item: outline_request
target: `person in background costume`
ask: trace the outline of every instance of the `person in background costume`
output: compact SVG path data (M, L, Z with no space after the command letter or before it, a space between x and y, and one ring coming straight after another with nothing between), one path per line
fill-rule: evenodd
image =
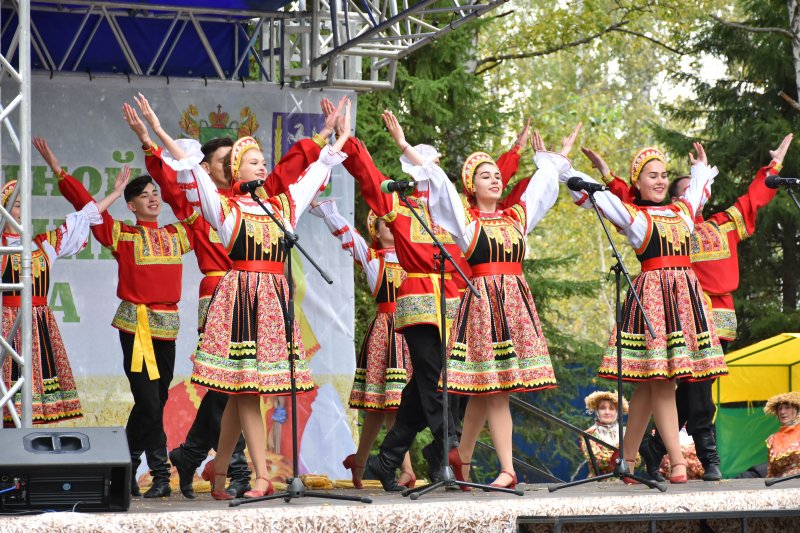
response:
M359 353L356 371L349 401L350 408L365 411L357 452L345 458L342 465L351 470L353 485L357 488L362 488L361 476L371 448L384 422L389 430L393 425L403 389L411 372L410 358L404 337L394 329L394 317L397 292L405 277L405 273L398 263L394 247L394 239L386 224L370 210L366 223L372 243L368 243L347 221L338 211L335 202L330 201L312 202L311 213L323 219L331 233L341 241L343 249L348 251L364 272L369 287L377 304L377 313L368 328ZM397 484L413 489L417 480L411 465L410 456L407 452L401 466L401 477Z

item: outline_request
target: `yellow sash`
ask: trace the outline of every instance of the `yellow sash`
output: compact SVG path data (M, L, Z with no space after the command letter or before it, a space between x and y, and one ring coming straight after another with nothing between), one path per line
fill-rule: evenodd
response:
M142 372L143 362L146 367L150 380L156 380L160 378L155 357L148 317L146 304L138 304L136 309L137 315L137 323L133 347L131 367L131 372Z

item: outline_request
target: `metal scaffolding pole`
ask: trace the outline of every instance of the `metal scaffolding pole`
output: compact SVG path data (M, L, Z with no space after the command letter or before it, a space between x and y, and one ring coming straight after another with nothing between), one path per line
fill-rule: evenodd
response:
M30 0L21 0L17 5L18 20L14 38L7 50L0 50L0 73L4 74L8 85L17 89L8 106L0 110L4 128L10 134L12 142L19 152L20 170L15 190L5 206L0 206L0 231L8 226L22 238L19 246L0 246L0 255L20 255L20 283L13 284L0 283L0 292L19 291L21 298L17 319L11 328L0 339L0 364L9 356L19 369L18 379L12 387L0 382L0 408L4 408L11 418L15 426L28 428L32 426L32 407L33 401L32 378L32 257L31 190L31 47ZM21 217L18 224L11 215L11 211L16 200L20 202ZM21 395L21 414L16 410L14 400L17 395ZM6 161L5 153L0 152L0 164ZM20 342L15 344L14 339L19 331ZM14 65L15 53L19 64Z

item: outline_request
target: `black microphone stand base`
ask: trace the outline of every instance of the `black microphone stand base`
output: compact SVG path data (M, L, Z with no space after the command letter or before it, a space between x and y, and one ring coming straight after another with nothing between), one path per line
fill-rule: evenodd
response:
M601 481L612 478L616 478L623 481L626 479L633 480L650 488L656 488L663 493L667 491L667 482L660 482L644 478L628 471L624 463L619 458L613 472L594 477L561 484L553 484L548 486L548 491L551 493L564 488L576 486L588 483Z
M461 489L461 487L472 487L482 489L487 492L491 491L512 494L523 497L524 493L521 489L513 489L457 480L454 476L452 469L449 464L444 466L441 480L422 487L418 487L413 489L406 489L402 491L402 495L408 497L412 500L416 500L420 497L428 493L441 487L448 489Z
M800 474L791 475L777 478L770 478L765 480L765 486L769 487L776 484L787 481L800 478Z
M278 499L282 499L288 504L292 499L305 497L352 501L364 503L372 503L372 498L365 496L351 496L331 494L324 492L308 491L303 482L299 477L287 479L287 485L286 490L274 493L273 494L255 498L234 499L229 504L230 507L235 507L244 504Z

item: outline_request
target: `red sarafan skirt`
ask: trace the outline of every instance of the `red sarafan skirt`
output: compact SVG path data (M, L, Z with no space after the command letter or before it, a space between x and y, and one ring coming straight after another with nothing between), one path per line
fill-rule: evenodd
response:
M376 410L395 410L399 407L402 391L411 375L411 362L407 346L403 335L394 329L394 313L378 312L369 327L360 351L348 405L353 409Z
M33 306L32 311L32 381L33 391L32 418L34 424L52 423L83 416L71 367L55 316L49 306ZM6 387L12 387L19 377L19 368L9 356L5 360L3 366L3 377ZM4 306L3 311L3 336L7 338L18 314L19 307ZM21 333L18 329L11 346L19 353L21 349ZM16 412L21 413L22 393L16 393L15 398ZM9 423L13 419L4 409L4 422Z
M455 394L476 395L503 392L531 391L556 387L556 381L550 356L530 290L523 276L498 274L471 278L480 295L476 299L469 290L464 293L450 334L448 364L448 386Z
M624 303L621 332L622 342L622 379L628 381L643 381L653 379L682 379L696 381L711 379L727 374L727 366L701 286L691 268L670 268L643 272L633 280L633 287L629 290ZM616 329L613 330L598 373L601 378L617 379ZM643 309L655 331L654 337L648 332L643 318ZM631 294L631 289L636 291L642 303L642 309Z
M284 320L288 307L288 285L283 274L231 270L222 279L213 295L194 357L194 365L191 381L211 389L229 393L256 393L264 395L289 395L291 388L288 338ZM299 393L311 391L314 386L296 320L293 329L296 389Z

